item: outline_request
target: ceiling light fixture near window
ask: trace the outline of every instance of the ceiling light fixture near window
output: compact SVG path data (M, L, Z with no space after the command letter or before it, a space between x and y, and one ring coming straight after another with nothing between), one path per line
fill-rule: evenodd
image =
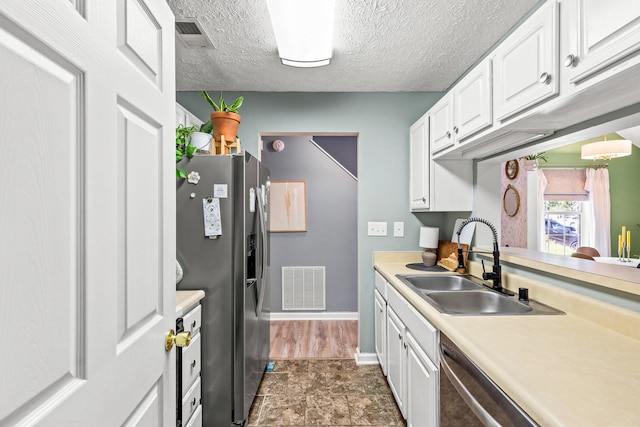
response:
M278 48L279 55L283 64L296 67L316 67L329 65L332 55L333 24L334 16L335 0L266 0Z
M606 134L603 141L586 144L581 147L581 158L591 160L606 160L615 158L628 156L632 154L632 142L628 140L612 140L606 141Z

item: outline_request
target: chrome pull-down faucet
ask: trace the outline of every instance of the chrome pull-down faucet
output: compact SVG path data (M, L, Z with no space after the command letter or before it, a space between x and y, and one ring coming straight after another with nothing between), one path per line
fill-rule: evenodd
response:
M465 226L472 222L479 222L485 224L491 229L493 236L493 259L494 263L491 272L483 271L482 275L483 280L492 280L493 284L492 289L499 292L503 291L501 283L501 268L499 260L500 255L498 241L497 232L494 226L486 219L475 217L470 217L462 222L457 231L458 257L458 268L466 269L464 262L463 252L472 253L491 253L482 251L463 250L460 245L460 234ZM483 269L484 271L484 262L483 264Z

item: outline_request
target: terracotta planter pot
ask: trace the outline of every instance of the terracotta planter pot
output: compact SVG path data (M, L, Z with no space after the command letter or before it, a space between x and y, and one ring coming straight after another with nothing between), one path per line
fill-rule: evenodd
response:
M224 135L226 144L230 144L234 142L236 138L238 128L242 117L239 114L230 112L217 111L210 113L210 116L213 128L214 137L215 141L220 142L221 140L221 135Z

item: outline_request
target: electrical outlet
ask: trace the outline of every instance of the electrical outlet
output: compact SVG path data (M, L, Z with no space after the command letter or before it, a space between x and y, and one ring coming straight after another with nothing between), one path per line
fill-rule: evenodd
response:
M368 222L368 236L387 236L387 223L385 222Z
M404 237L404 222L394 222L394 237Z

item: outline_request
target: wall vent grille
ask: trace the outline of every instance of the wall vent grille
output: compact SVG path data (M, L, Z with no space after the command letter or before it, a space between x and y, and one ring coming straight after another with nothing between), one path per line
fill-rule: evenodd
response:
M325 310L325 266L311 266L299 267L287 266L282 268L282 310Z
M209 38L199 22L196 18L176 18L175 22L176 34L176 38L180 40L186 48L192 49L197 48L211 48L212 44Z

